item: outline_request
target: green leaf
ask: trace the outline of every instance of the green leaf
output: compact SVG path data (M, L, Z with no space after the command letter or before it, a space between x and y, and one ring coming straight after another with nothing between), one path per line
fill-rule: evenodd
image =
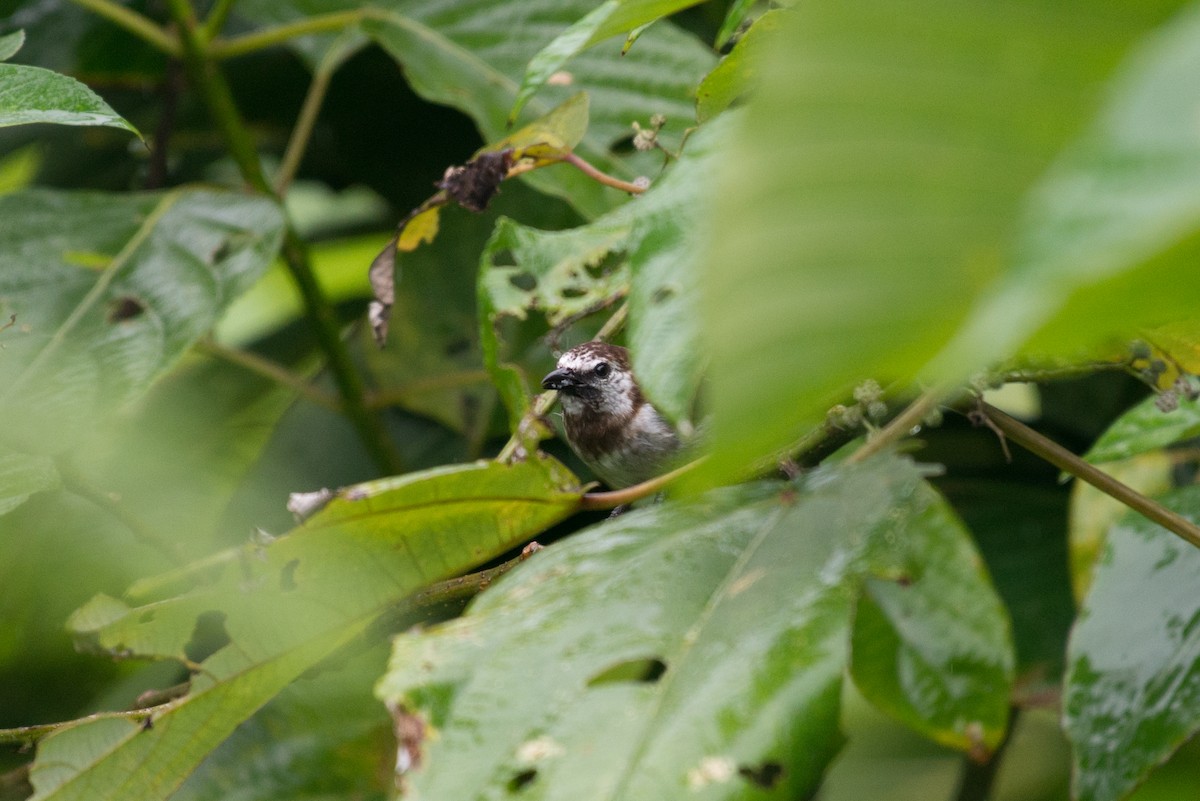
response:
M534 557L476 600L466 616L431 633L398 637L389 670L377 689L383 700L426 724L422 763L401 778L411 794L425 798L518 798L523 789L545 799L744 798L800 798L811 792L838 744L837 718L854 597L864 570L904 536L905 522L928 500L913 466L892 458L855 468L821 473L803 487L763 484L718 491L689 503L667 503L596 526Z
M1070 557L1071 585L1077 604L1082 604L1092 582L1096 565L1103 554L1107 533L1129 510L1122 502L1085 482L1076 481L1071 488L1071 498L1068 539ZM1172 479L1176 466L1168 454L1157 452L1142 454L1136 457L1106 465L1104 472L1121 483L1149 497L1160 495L1174 486Z
M510 147L515 151L513 159L532 158L540 162L547 162L571 152L587 134L590 103L586 92L578 92L547 114L516 132L487 147L488 151L499 151Z
M0 36L0 62L7 61L20 50L25 41L25 34L23 30L18 30L11 33Z
M0 313L18 315L0 363L0 404L15 442L43 454L78 445L79 438L95 426L98 414L136 398L210 328L230 301L260 276L279 247L283 220L277 206L266 199L209 190L183 189L159 195L66 194L38 189L0 197L0 216L9 221L0 237Z
M362 625L322 635L261 661L249 661L239 654L219 666L224 670L218 682L198 678L190 695L155 712L149 726L118 716L98 716L56 731L39 744L38 757L31 768L29 779L36 791L30 801L105 800L137 798L146 801L168 798L199 762L243 721L309 668L363 631Z
M1108 546L1071 638L1064 702L1064 724L1074 751L1074 796L1082 801L1114 801L1125 796L1200 728L1200 652L1197 648L1200 616L1200 551L1139 516L1131 514L1108 532ZM1193 521L1200 520L1200 489L1193 486L1174 491L1158 500Z
M0 453L0 515L6 514L23 503L32 495L38 492L56 488L59 484L59 477L52 461L49 457L9 451Z
M724 48L742 25L754 4L757 0L732 0L715 40L715 47L719 50Z
M121 127L141 137L137 130L86 86L72 78L42 68L18 65L0 64L0 127L36 123Z
M644 27L654 21L696 4L699 0L607 0L564 31L532 57L526 70L508 119L510 123L516 119L526 102L576 55L586 49L606 39ZM628 51L627 45L622 54Z
M750 91L761 76L761 60L765 51L776 37L787 11L773 10L763 14L737 43L733 49L701 82L697 90L697 119L702 123L724 110Z
M1084 458L1096 464L1125 459L1140 454L1161 449L1186 439L1200 435L1200 403L1192 400L1184 400L1173 410L1165 412L1156 405L1157 396L1151 396L1142 401L1113 422L1093 445Z
M416 93L429 100L453 106L472 117L486 141L496 141L508 133L508 115L528 61L558 33L595 8L592 0L525 0L516 15L507 0L430 0L387 7L362 25L402 66ZM658 169L658 159L646 153L615 157L610 149L631 134L631 122L659 113L667 116L666 136L681 136L694 117L692 93L697 80L711 67L716 58L693 37L669 25L659 25L640 38L638 47L627 56L595 50L581 54L573 63L566 85L549 87L529 105L530 117L542 116L578 90L588 91L592 101L589 134L575 151L602 170L629 179ZM539 189L562 197L588 216L596 216L620 202L622 195L565 166L531 172L525 179Z
M993 752L1005 736L1015 659L1007 614L961 521L941 498L929 490L930 502L906 527L906 546L915 557L915 569L900 564L897 574L868 578L857 608L852 641L852 675L860 691L872 703L915 730L943 744L981 757Z
M733 474L794 440L865 377L886 381L911 379L950 338L974 298L1017 253L1011 234L1023 216L1030 192L1099 104L1098 89L1136 38L1164 18L1171 2L1098 7L1082 0L1052 7L1008 0L966 13L950 0L927 0L903 6L884 0L850 4L818 0L797 5L764 67L764 79L711 191L717 200L702 278L717 453L707 466L710 479ZM956 369L973 369L1002 351L991 338L955 357ZM1007 315L989 320L1009 332L1014 321Z
M115 654L163 657L199 664L189 694L158 715L149 729L112 717L71 727L46 741L32 772L38 798L153 799L167 797L220 741L291 681L364 630L380 615L423 586L450 577L498 555L572 513L578 501L578 481L552 459L533 459L514 465L482 463L444 468L350 487L288 536L202 562L190 569L133 585L123 601L99 596L72 616L71 627L82 646ZM202 584L180 596L162 597L198 581ZM130 773L130 764L155 766Z
M371 689L386 662L386 652L379 646L351 659L337 658L291 684L255 716L241 725L200 767L170 799L174 801L226 801L236 795L239 801L314 801L352 798L358 801L385 801L391 777L379 767L395 756L396 745L386 709L372 696Z
M948 360L973 350L973 365L1023 345L1034 353L1071 354L1116 338L1132 338L1141 326L1194 317L1196 294L1179 288L1189 287L1200 246L1200 146L1184 129L1200 101L1200 89L1186 78L1200 67L1200 8L1192 5L1130 52L1111 82L1103 108L1081 136L1029 190L1016 240L1011 247L1011 269L983 296L946 356Z

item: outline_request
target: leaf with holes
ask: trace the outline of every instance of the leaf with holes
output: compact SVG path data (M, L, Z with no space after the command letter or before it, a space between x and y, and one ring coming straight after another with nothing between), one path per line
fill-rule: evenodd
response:
M230 302L264 272L280 245L283 222L278 206L265 199L210 190L184 189L156 195L67 194L40 189L0 197L0 214L8 223L0 234L0 314L16 314L19 324L5 340L5 357L0 360L0 406L13 442L38 454L73 446L96 425L97 415L135 398L172 366L196 340L209 330Z
M1200 551L1141 517L1131 513L1108 531L1106 552L1100 562L1070 641L1064 701L1064 726L1071 741L1074 758L1074 795L1081 801L1116 801L1131 792L1140 782L1200 728ZM1158 500L1193 521L1200 519L1200 490L1194 486L1171 492Z
M288 535L262 546L249 546L200 563L193 568L134 585L122 600L99 595L74 615L70 625L81 647L121 656L133 655L177 659L197 669L188 695L156 712L152 726L140 727L117 715L78 724L47 740L31 775L40 799L164 799L231 731L295 678L364 630L379 616L422 587L460 573L498 555L569 515L579 503L578 480L552 459L533 459L514 465L487 463L449 467L346 488L326 507ZM130 762L155 765L154 770L128 771Z
M866 572L919 554L897 552L933 497L910 462L886 457L861 466L818 472L802 485L764 483L723 490L686 503L667 503L606 522L556 545L515 570L473 603L466 616L428 633L398 637L389 670L378 686L380 698L427 735L411 745L421 754L420 764L400 777L407 790L422 798L644 799L649 798L800 798L811 792L839 743L838 711L855 595Z

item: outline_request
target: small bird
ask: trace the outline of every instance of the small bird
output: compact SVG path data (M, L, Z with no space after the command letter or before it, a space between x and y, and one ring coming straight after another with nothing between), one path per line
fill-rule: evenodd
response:
M587 342L562 354L555 369L542 379L542 388L558 391L567 442L578 456L612 489L619 489L643 482L666 471L680 451L681 442L674 429L644 397L631 369L629 354L625 348L598 342Z

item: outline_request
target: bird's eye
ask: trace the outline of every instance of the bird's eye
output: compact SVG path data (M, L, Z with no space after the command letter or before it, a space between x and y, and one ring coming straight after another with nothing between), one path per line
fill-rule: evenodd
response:
M601 362L593 368L593 372L597 377L602 378L607 377L610 372L610 365L606 362Z

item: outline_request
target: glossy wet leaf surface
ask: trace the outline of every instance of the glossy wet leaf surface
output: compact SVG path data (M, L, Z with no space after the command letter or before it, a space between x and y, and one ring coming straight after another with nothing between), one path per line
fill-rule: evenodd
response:
M765 484L720 491L688 503L666 503L595 527L534 557L474 603L466 616L433 632L398 638L390 669L379 685L380 697L424 721L423 762L401 780L417 797L519 798L532 791L540 798L797 798L812 790L835 746L841 677L846 665L853 604L864 574L905 563L909 526L918 526L933 497L910 464L883 458L858 468L818 473L803 485Z
M901 562L882 575L869 578L858 604L852 642L852 675L861 693L876 706L934 740L980 757L995 749L1006 731L1015 657L1008 617L965 527L943 499L931 492L932 500L904 530L915 562L911 566Z
M1098 464L1130 458L1137 455L1158 450L1196 436L1200 435L1200 402L1184 398L1175 409L1166 412L1156 404L1156 396L1152 396L1133 407L1115 421L1101 436L1083 458L1093 463Z
M1064 723L1074 751L1075 792L1080 801L1113 801L1123 797L1200 728L1200 550L1132 513L1108 532L1108 542L1071 639L1064 702ZM1200 489L1188 486L1159 498L1164 504L1194 521L1200 518Z

